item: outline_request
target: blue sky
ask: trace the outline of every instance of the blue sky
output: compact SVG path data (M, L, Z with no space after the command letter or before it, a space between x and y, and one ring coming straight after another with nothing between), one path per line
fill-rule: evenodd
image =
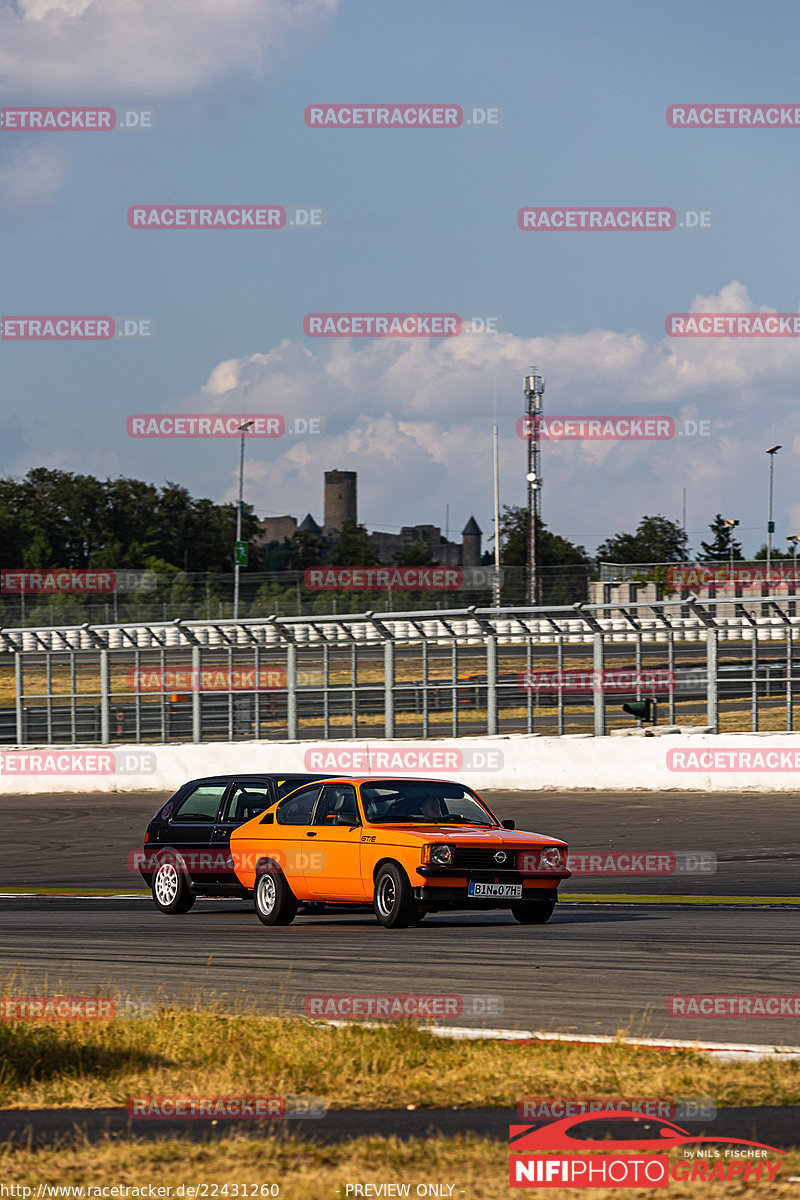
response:
M268 412L323 417L324 434L247 444L246 496L260 514L322 512L322 472L335 467L359 472L359 517L372 529L426 521L460 530L471 513L491 533L491 428L496 390L503 504L525 502L525 447L515 434L524 372L534 362L548 378L544 410L551 415L648 414L711 422L709 435L662 442L548 443L543 450L543 514L548 526L593 550L600 541L656 511L678 520L685 486L690 537L695 549L717 511L739 519L746 552L765 541L769 444L783 443L776 464L776 546L800 528L797 339L667 339L663 322L670 311L798 311L798 130L670 130L664 113L674 103L797 103L797 5L778 0L764 13L751 4L518 2L338 0L21 0L0 4L0 99L4 105L107 105L155 110L156 128L142 133L0 132L1 314L104 314L153 318L154 338L110 343L0 342L4 382L0 411L0 473L21 475L34 465L184 484L195 494L231 500L237 491L238 445L230 440L131 440L124 419L134 412ZM302 334L305 313L318 312L449 312L496 315L503 332L448 340L310 339ZM271 231L131 230L125 220L130 204L304 204L326 210L324 228ZM711 210L714 228L691 232L520 232L515 215L523 205L644 205ZM451 103L500 107L502 126L448 130L306 129L303 108L318 103Z

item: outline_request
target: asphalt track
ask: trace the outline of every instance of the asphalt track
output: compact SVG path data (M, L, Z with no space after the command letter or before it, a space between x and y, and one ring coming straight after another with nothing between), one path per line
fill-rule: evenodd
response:
M0 974L22 968L27 988L120 991L143 999L211 993L230 1001L239 996L266 1009L302 1012L308 994L406 992L491 997L445 1023L581 1033L651 1035L716 1041L800 1044L798 1021L785 1018L678 1018L667 1015L667 997L687 993L800 993L798 907L714 904L714 896L797 896L800 831L795 798L661 794L657 796L486 793L500 817L516 817L518 825L565 837L574 849L707 850L717 854L720 868L714 876L578 877L563 893L701 895L711 902L700 906L564 903L546 927L521 927L506 912L429 915L420 926L398 931L381 930L370 913L330 911L322 916L299 916L289 928L262 928L247 902L202 899L186 917L164 917L146 899L0 898ZM139 887L125 867L126 852L139 847L142 828L163 797L150 796L43 796L4 800L0 877L3 887Z
M154 1140L178 1136L183 1140L212 1141L236 1132L256 1136L285 1136L327 1144L344 1142L355 1137L397 1137L404 1139L471 1134L506 1141L512 1124L523 1124L514 1109L437 1109L331 1110L319 1119L277 1120L132 1120L124 1108L91 1110L73 1109L0 1111L0 1137L27 1145L42 1145L69 1141L79 1132L88 1140L117 1136ZM705 1123L684 1121L683 1126L691 1136L728 1137L756 1141L785 1150L800 1144L800 1109L788 1106L719 1109L714 1119ZM615 1136L642 1138L643 1126L621 1121L615 1128ZM652 1121L645 1136L657 1138L658 1121ZM663 1150L663 1143L653 1146Z
M506 913L431 915L420 926L398 931L382 930L369 912L298 917L290 927L265 929L247 903L234 901L201 901L184 917L164 917L145 900L7 899L0 904L0 974L22 969L15 993L112 994L117 991L145 1000L174 997L191 1000L202 992L230 1005L243 1000L265 1011L305 1012L307 997L330 993L424 993L466 997L444 1024L606 1034L624 1029L632 1035L756 1043L800 1043L797 1020L737 1017L718 1020L667 1016L667 998L675 993L800 993L796 909L778 909L566 904L546 927L521 927Z
M563 895L621 892L672 897L676 903L565 903L546 927L520 927L505 913L434 915L410 930L382 931L369 913L344 912L298 917L291 927L265 930L246 903L202 899L187 916L167 918L155 911L148 898L0 897L0 976L16 971L15 993L123 994L142 1000L206 997L232 1003L244 1000L265 1011L305 1012L307 997L324 993L430 993L464 997L464 1010L444 1023L587 1034L615 1034L790 1045L800 1043L798 1021L783 1019L684 1019L667 1016L667 997L687 993L800 993L797 906L721 905L716 896L797 896L800 837L796 798L693 794L531 794L485 793L500 817L515 817L519 826L565 838L575 850L702 851L716 853L719 868L714 875L579 877L568 882ZM125 868L127 852L140 847L143 827L165 797L154 794L13 797L3 801L0 885L4 888L110 888L128 893L142 882ZM214 1138L232 1130L336 1142L358 1132L406 1137L471 1132L504 1139L515 1114L507 1110L415 1110L333 1113L322 1119L279 1122L130 1121L125 1110L61 1110L0 1112L0 1137L55 1143L81 1129L89 1136ZM749 1138L779 1146L800 1145L797 1108L721 1110L705 1133ZM679 907L677 899L687 894L707 899L702 906Z
M711 851L719 859L717 873L674 876L581 876L562 884L563 894L618 891L680 895L793 896L800 892L800 796L690 793L524 793L508 791L484 791L484 797L500 818L515 818L518 828L533 830L566 840L574 852L595 849L645 851ZM128 890L142 886L141 878L127 869L127 853L141 849L144 827L167 797L166 792L131 794L59 794L2 798L2 837L0 841L0 887L109 887Z

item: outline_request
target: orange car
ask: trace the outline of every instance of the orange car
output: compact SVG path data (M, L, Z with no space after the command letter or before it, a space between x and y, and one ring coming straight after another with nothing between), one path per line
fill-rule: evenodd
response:
M253 894L256 913L264 925L286 925L294 919L300 904L371 904L380 925L401 928L420 920L426 913L446 909L508 909L521 924L541 924L553 915L560 880L568 877L566 843L537 834L514 830L514 821L500 822L475 792L459 783L425 779L353 778L307 783L233 831L230 845L237 878Z

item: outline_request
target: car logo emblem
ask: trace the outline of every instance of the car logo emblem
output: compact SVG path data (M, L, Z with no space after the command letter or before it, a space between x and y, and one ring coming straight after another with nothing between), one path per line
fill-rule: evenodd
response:
M504 863L507 858L507 854L503 851L498 851L494 856L495 862L500 863Z

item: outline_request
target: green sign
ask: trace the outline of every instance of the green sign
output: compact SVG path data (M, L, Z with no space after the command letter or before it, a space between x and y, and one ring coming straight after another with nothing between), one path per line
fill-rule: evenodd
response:
M775 522L773 521L769 521L768 524L768 533L774 533L775 531Z
M237 566L248 566L248 543L241 541L235 543L235 562Z

